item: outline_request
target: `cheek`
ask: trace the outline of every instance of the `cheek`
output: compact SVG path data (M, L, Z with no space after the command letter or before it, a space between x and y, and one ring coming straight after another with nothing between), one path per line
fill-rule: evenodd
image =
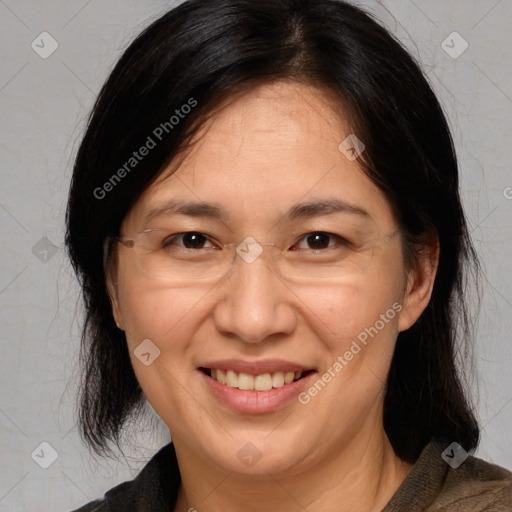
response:
M178 382L186 380L190 368L182 363L190 359L191 342L205 313L201 308L205 291L200 292L191 288L181 288L163 287L132 277L130 281L125 281L120 294L120 305L125 323L125 332L132 365L138 381L145 395L155 410L161 417L165 417L166 411L173 409L183 411L179 401L183 390ZM150 352L150 357L157 353L157 357L147 365L136 354ZM157 348L159 352L154 352L153 344L143 351L137 347L149 346L144 340L150 340Z
M198 317L201 313L202 300L206 292L193 287L175 287L162 285L142 277L131 271L128 267L124 270L121 266L119 274L119 301L130 353L145 339L149 339L158 346L163 353L175 353L186 348L186 340L191 340Z
M388 273L386 278L378 280L373 276L348 286L319 290L314 294L316 308L310 307L316 315L315 324L322 327L322 332L316 332L326 352L319 378L330 382L321 392L323 404L317 406L325 410L338 411L335 415L337 421L343 422L348 412L355 416L365 414L379 396L386 381L398 333L398 318L402 307L400 301L400 278L391 278ZM308 388L307 393L317 394L316 389Z
M361 279L337 285L319 287L313 291L303 290L300 295L301 300L310 311L314 313L317 325L323 327L323 338L341 344L341 349L348 339L354 339L357 335L373 325L384 315L386 316L386 329L397 330L398 322L398 316L397 311L400 307L402 283L399 273L389 272L377 272Z

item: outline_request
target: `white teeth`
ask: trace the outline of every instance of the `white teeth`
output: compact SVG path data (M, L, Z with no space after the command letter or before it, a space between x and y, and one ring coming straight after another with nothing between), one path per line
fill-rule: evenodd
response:
M289 371L284 374L284 380L285 384L287 384L291 383L294 379L295 375L294 371Z
M284 373L280 371L277 372L272 375L272 387L276 388L280 387L284 385Z
M238 377L238 388L242 390L253 390L254 388L254 377L251 375L243 373L240 373Z
M289 371L287 372L279 371L272 373L266 373L255 376L244 373L237 373L231 370L210 369L210 376L221 383L230 387L244 390L269 391L273 388L278 388L290 383L302 377L303 371Z
M216 377L213 377L221 383L224 384L226 384L226 375L224 371L223 370L217 369L216 372ZM212 370L212 372L214 371L216 370Z
M254 388L258 391L268 391L272 389L272 378L269 372L265 374L259 375L254 378Z
M232 370L228 370L226 376L226 380L225 384L231 387L238 387L238 378L237 374L233 371Z

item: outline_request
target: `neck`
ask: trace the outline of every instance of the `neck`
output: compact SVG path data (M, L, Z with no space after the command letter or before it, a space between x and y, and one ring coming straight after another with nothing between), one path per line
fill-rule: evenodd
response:
M213 464L205 463L205 457L194 452L178 440L173 440L178 458L182 480L174 512L216 512L220 510L228 512L272 510L324 512L347 512L355 510L362 512L379 512L386 505L408 474L411 465L397 458L383 428L364 435L364 431L348 445L336 450L329 450L315 467L304 468L293 474L289 472L260 475L246 475L229 472Z

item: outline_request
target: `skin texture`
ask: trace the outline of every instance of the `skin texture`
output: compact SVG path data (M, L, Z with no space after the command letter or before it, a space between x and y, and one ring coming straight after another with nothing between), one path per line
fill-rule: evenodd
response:
M216 203L230 214L225 221L181 217L182 231L198 231L224 241L240 243L247 235L265 243L283 239L292 243L300 236L317 230L382 240L388 234L397 232L387 244L377 243L367 271L330 281L290 282L270 270L263 257L250 264L240 260L220 282L175 284L152 278L140 272L132 250L119 245L117 274L109 286L117 325L125 331L137 378L150 404L170 429L183 481L175 511L257 511L266 510L299 511L380 511L406 477L411 466L397 458L384 432L382 418L385 383L398 332L411 327L429 302L438 258L433 248L416 271L406 272L402 256L402 242L389 202L359 167L358 161L349 161L337 147L351 132L331 94L312 87L287 83L261 85L233 101L216 113L202 130L200 138L172 177L166 173L146 190L122 223L122 233L128 236L148 228L143 222L144 213L171 198ZM403 307L306 406L293 399L284 408L265 414L237 414L213 396L198 368L206 361L230 358L282 358L317 370L319 377L348 350L358 334L374 324L395 303ZM343 212L293 223L283 222L283 214L297 202L327 198L342 199L369 212L369 218ZM162 352L153 364L145 367L132 353L145 338L151 340ZM250 441L262 456L251 468L242 463L236 453Z

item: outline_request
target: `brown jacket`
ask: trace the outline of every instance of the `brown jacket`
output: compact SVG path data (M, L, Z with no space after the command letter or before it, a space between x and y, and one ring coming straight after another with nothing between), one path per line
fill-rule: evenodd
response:
M440 456L447 446L432 441L426 446L404 481L382 512L512 512L512 473L500 467L470 456L455 470ZM180 474L173 445L170 443L159 451L146 465L134 480L120 484L107 492L104 499L91 502L74 512L173 512L180 483Z

